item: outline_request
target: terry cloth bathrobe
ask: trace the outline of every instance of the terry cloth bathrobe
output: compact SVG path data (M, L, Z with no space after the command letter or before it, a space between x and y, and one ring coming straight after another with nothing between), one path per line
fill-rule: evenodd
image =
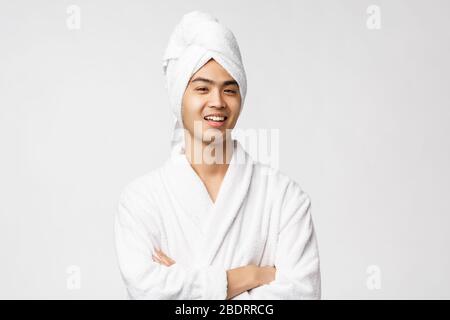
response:
M184 153L184 135L175 132L170 157L163 166L134 179L125 186L120 196L115 223L116 250L120 269L130 299L227 299L227 270L251 264L276 267L275 281L242 293L232 299L319 299L321 295L321 284L318 248L311 213L311 199L296 182L277 170L253 160L237 140L233 140L233 155L215 202L212 201L205 186L191 166ZM177 128L181 125L180 100L190 76L212 57L223 65L238 83L243 100L246 88L245 74L236 41L230 31L218 23L216 19L205 13L196 11L185 15L172 36L165 56L164 67ZM159 248L177 263L168 267L153 261L152 255Z

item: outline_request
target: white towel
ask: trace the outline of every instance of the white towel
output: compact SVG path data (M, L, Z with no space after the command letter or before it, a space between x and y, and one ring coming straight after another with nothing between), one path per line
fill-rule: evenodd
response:
M207 62L212 58L216 60L238 83L241 96L241 108L243 107L247 90L247 85L246 76L239 47L234 35L228 28L223 25L214 17L207 13L198 11L194 11L184 15L171 35L163 59L163 70L166 77L166 87L168 91L170 103L175 119L174 134L172 138L172 148L184 148L184 133L181 115L181 105L183 94L192 75L196 72Z

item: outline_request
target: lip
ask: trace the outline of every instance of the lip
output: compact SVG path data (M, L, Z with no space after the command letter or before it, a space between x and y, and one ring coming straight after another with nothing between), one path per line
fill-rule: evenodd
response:
M221 114L216 113L214 114L209 114L204 116L203 119L209 126L216 128L222 127L226 122L228 120L228 116ZM207 120L204 118L208 116L217 116L224 117L225 119L224 121L220 122L213 121L209 120Z
M226 120L225 120L221 122L217 122L208 120L204 120L209 126L217 128L221 127L225 124Z
M210 114L206 114L205 113L204 118L210 116L214 116L227 118L229 117L225 114L221 113L208 113Z
M215 114L209 114L204 117L203 118L204 121L210 126L214 128L219 128L223 126L228 119L229 118L225 115L217 113L213 113ZM219 122L217 121L207 120L204 118L209 116L214 116L223 117L226 119L223 121Z

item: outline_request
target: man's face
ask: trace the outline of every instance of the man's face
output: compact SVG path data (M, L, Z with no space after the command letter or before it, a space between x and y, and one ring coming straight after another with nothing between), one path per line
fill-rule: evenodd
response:
M226 139L225 133L227 129L233 129L237 121L241 107L241 97L238 84L222 66L213 59L211 59L191 77L183 96L182 103L182 116L184 128L186 129L191 137L204 142L211 142L211 137L220 133L222 139ZM201 130L194 130L195 123L197 123L196 129L201 128Z

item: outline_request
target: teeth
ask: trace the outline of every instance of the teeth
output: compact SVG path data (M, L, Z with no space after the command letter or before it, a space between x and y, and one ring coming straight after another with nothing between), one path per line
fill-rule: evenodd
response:
M219 116L206 116L205 119L208 120L216 121L220 122L225 120L225 117Z

